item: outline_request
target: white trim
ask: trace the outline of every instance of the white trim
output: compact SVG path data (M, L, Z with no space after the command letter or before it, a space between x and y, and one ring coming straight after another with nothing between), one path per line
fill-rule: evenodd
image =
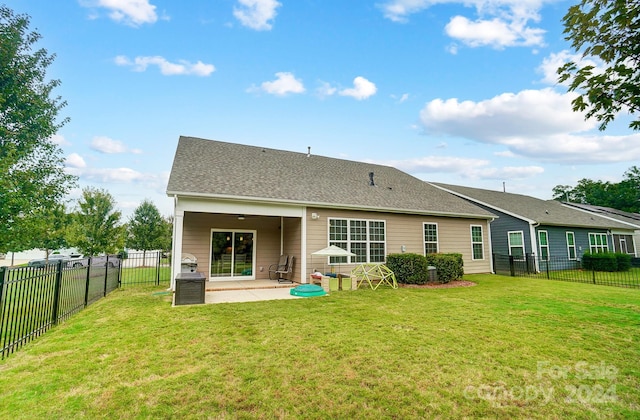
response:
M567 256L570 261L574 261L578 259L577 248L575 237L575 233L572 231L565 231L565 235L567 250ZM569 245L569 241L568 240L569 234L571 234L573 238L573 245ZM571 247L573 247L574 255L572 259L569 251Z
M443 212L414 209L394 208L354 205L349 205L337 203L327 203L278 199L266 199L262 197L252 197L221 195L192 193L187 192L167 191L167 196L176 195L180 197L180 201L191 200L189 201L212 202L216 203L225 202L232 202L240 204L258 205L295 208L302 209L306 207L325 208L334 210L338 209L349 210L355 210L371 212L413 215L442 216L456 218L466 218L484 220L494 220L496 216L474 214ZM284 216L302 217L298 215L286 215Z
M365 263L371 263L371 244L378 244L382 243L384 247L383 260L378 262L385 262L388 249L387 242L387 221L383 219L352 218L336 217L327 217L327 242L330 246L332 242L347 242L347 250L351 251L351 243L366 243L366 259ZM331 220L339 220L347 222L347 237L346 241L331 239ZM351 234L351 221L364 222L366 236L365 240L353 240ZM375 222L382 223L384 231L383 230L384 240L382 241L377 241L371 240L371 232L370 223ZM346 264L358 264L358 262L352 262L353 257L349 256ZM341 263L331 263L331 257L328 257L328 265L338 265Z
M427 242L425 238L425 233L426 225L435 225L436 231L436 242L435 240L436 248L436 252L437 254L440 250L439 243L440 236L439 231L439 227L437 222L423 222L422 236L423 250L423 255L427 255L426 249L426 245L427 243L432 244L434 243L431 241Z
M471 250L471 256L472 261L482 261L486 259L485 257L484 240L484 233L482 225L477 225L471 224L470 227ZM479 243L474 242L473 239L473 228L476 227L480 228L481 237L481 241L479 244L481 245L482 249L482 258L480 259L476 259L474 255L474 245Z
M241 229L211 228L209 236L209 245L208 266L206 275L209 281L221 281L244 280L255 280L256 264L257 230L249 229ZM252 246L251 276L234 276L232 270L231 276L221 277L215 277L211 276L212 259L212 236L214 232L218 232L231 233L231 238L234 238L235 233L249 233L253 235ZM232 257L235 255L235 247L233 247ZM232 268L233 266L233 257L232 259Z
M543 252L542 253L543 246L541 242L541 233L543 233L544 232L546 239L547 244L544 247L545 247L547 252L547 257L543 260L545 261L549 261L550 257L550 246L549 235L547 230L538 230L538 249L540 253L538 258L542 261L544 257Z
M177 198L176 200L174 210L173 242L172 251L172 273L170 281L170 289L175 291L175 279L181 271L182 249L184 222L184 212L177 209Z
M521 239L522 245L521 244L523 254L521 258L525 258L526 250L526 248L524 242L524 233L521 229L517 231L509 231L507 232L508 242L508 250L509 254L508 255L512 256L511 235L513 233L518 233L521 235Z

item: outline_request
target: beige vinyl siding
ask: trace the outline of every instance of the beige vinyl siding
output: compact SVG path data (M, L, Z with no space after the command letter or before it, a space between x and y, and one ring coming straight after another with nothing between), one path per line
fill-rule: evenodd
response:
M216 214L185 212L183 234L183 252L193 254L198 260L198 271L209 277L211 260L210 256L211 236L211 229L256 231L255 242L256 262L255 279L267 279L269 265L277 263L280 253L280 217L246 216L245 220L238 220L236 215Z
M465 273L487 273L491 271L489 251L488 224L486 219L476 219L397 214L387 213L313 208L307 208L307 249L308 253L307 276L315 268L319 270L329 270L328 259L324 257L315 257L310 254L329 245L328 218L337 218L371 220L385 220L386 244L386 254L395 253L401 253L403 244L407 253L416 253L424 255L424 240L423 223L438 223L438 233L439 253L459 253L463 255ZM484 260L472 260L471 231L470 225L481 225L483 229ZM344 273L348 273L356 264L341 264L339 269ZM317 213L320 217L314 221L311 216L312 213Z

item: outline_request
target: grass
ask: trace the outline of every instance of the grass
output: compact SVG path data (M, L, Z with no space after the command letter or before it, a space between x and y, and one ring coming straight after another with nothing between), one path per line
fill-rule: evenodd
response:
M478 275L465 277L478 283L477 287L450 289L410 289L340 292L319 298L246 303L170 307L170 297L157 287L141 286L115 291L0 363L0 417L5 418L460 418L627 418L640 416L640 344L640 291L636 290L542 280Z

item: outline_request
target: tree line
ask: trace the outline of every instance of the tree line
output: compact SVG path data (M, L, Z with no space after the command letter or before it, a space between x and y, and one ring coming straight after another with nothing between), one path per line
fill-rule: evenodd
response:
M129 221L124 224L120 211L115 210L115 200L106 190L90 188L84 189L75 209L69 211L65 201L70 191L78 185L78 178L66 172L61 148L51 139L70 119L57 117L67 103L52 93L60 84L60 80L47 80L46 70L56 57L42 48L35 48L42 35L29 29L30 20L27 15L16 14L8 7L0 4L0 252L17 251L36 248L48 251L73 246L86 256L117 252L125 247L143 250L158 249L167 250L171 247L172 220L162 217L154 204L146 200L137 208Z
M558 185L553 188L553 198L554 200L608 207L632 213L640 213L640 168L633 166L624 173L622 182L616 183L612 183L607 181L593 180L584 178L578 181L577 185L573 187L569 185Z
M125 248L140 250L169 250L171 246L173 223L171 217L163 217L155 205L150 200L144 200L135 210L133 214L127 222L123 222L121 212L115 208L115 200L106 190L93 188L85 188L74 210L69 211L65 205L58 204L42 212L25 227L20 236L10 237L8 241L3 241L1 250L15 252L35 248L45 250L48 257L51 251L62 248L75 248L86 256L121 253Z

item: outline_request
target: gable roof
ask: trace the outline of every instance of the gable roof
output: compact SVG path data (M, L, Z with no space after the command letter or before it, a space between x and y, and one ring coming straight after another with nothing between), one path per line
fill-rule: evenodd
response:
M491 213L462 199L392 167L267 148L180 136L167 188L167 195L227 199L233 199L327 207L361 209L399 213L441 215L490 219L494 217ZM370 173L373 173L374 186L370 185Z
M506 213L532 223L544 225L609 229L614 228L631 230L631 226L591 214L564 206L561 202L553 200L544 200L525 195L446 184L440 183L432 183L433 185L498 211Z
M640 214L627 212L608 207L590 205L579 203L563 202L564 205L584 210L590 212L625 223L632 225L637 228L640 228Z

